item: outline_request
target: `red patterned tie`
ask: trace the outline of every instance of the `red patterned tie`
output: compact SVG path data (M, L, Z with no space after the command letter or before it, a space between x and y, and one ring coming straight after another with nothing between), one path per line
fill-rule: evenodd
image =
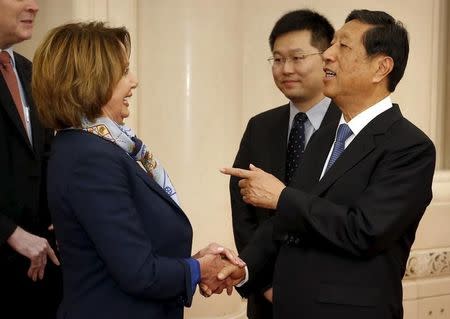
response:
M0 69L3 76L15 103L18 113L22 121L24 128L26 127L23 107L20 95L17 79L12 66L11 61L11 57L7 51L2 51L0 54Z

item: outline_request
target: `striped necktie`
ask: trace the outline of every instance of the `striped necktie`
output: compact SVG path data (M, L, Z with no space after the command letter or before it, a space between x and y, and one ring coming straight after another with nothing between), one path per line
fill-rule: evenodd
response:
M345 142L353 133L348 125L344 123L343 123L341 124L340 124L336 135L336 139L334 145L333 150L326 168L325 172L327 172L330 168L340 156L344 150L345 148Z

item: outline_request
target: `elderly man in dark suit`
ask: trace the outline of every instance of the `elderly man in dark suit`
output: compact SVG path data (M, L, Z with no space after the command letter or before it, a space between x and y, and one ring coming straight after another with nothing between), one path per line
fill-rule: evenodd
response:
M268 59L272 66L272 72L275 84L286 97L290 103L264 112L251 118L244 133L233 167L248 169L250 162L273 174L288 185L295 179L296 170L301 163L302 155L311 137L322 125L339 119L340 111L323 93L323 60L320 54L328 48L334 34L334 29L326 18L314 11L304 9L286 13L275 24L268 40L273 55ZM238 251L242 252L260 225L276 211L261 209L245 203L242 199L239 191L238 178L232 177L230 181L230 192L235 243ZM248 296L247 316L252 319L272 318L272 284L268 273L267 284L261 290Z
M53 134L41 126L34 108L29 87L31 76L31 62L12 50L12 45L31 38L34 19L39 9L35 1L0 0L1 20L0 25L0 181L0 277L2 296L0 303L3 318L54 318L61 296L61 275L58 266L59 262L50 244L54 244L49 213L47 207L45 191L45 175L46 157L49 150L49 141ZM19 302L22 307L14 307ZM52 262L47 262L48 257Z
M244 201L254 206L274 209L278 212L256 232L255 238L240 255L247 264L249 275L248 281L239 290L244 296L259 286L264 269L274 268L274 318L342 318L391 319L403 317L401 281L419 222L432 197L432 181L435 165L435 147L424 133L403 117L398 106L391 102L390 94L402 77L407 63L409 48L408 34L403 25L383 11L355 10L348 16L344 25L335 35L331 47L324 52L325 66L324 93L333 99L343 113L338 126L323 127L314 137L298 171L302 178L287 187L273 176L255 167L248 170L226 168L222 171L242 178L239 183ZM221 279L229 274L235 282L244 277L244 273L230 266L219 275Z

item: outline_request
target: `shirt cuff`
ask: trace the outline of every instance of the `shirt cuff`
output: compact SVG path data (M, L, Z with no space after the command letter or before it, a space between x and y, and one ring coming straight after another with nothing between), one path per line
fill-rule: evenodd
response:
M198 260L193 258L187 258L186 261L189 265L191 273L191 279L192 291L195 291L196 285L200 282L201 274L200 268L200 264Z
M249 267L245 266L245 278L239 283L235 285L235 286L239 288L240 287L244 285L244 284L248 282L249 278L249 273L248 268Z

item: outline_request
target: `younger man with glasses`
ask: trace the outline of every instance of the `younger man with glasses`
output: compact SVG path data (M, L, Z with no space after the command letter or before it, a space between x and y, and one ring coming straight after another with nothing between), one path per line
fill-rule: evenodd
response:
M277 21L268 39L273 56L268 59L272 66L273 77L276 85L288 99L289 103L259 114L250 119L243 137L233 167L249 169L250 163L274 175L287 185L296 179L295 172L301 163L302 155L312 134L324 124L338 121L340 112L323 93L323 62L321 53L328 48L334 34L334 29L326 18L315 12L308 10L297 10L286 14ZM238 184L239 179L233 176L230 180L230 188L234 236L237 249L240 253L249 242L258 227L275 212L245 204L242 199ZM268 272L266 285L257 293L250 296L248 300L247 314L250 319L272 318L272 297L271 280L272 274Z

